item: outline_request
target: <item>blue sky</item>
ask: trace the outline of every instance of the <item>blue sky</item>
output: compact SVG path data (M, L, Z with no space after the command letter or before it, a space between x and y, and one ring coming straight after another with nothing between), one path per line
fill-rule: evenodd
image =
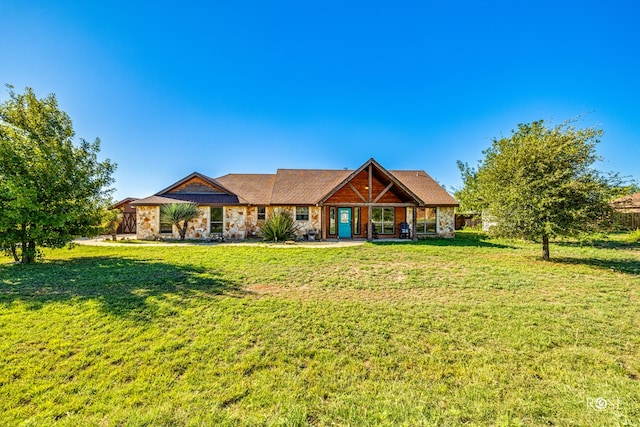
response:
M11 83L20 93L29 85L41 97L55 92L61 108L71 116L78 137L102 140L101 155L118 163L114 199L148 196L196 170L213 177L234 172L274 173L277 168L357 168L372 156L388 169L424 169L450 190L461 185L456 159L475 165L493 138L508 134L520 123L544 119L556 124L580 115L577 127L596 126L605 132L597 151L606 159L598 167L640 179L640 24L640 3L629 1L379 2L297 1L126 2L0 1L0 83Z

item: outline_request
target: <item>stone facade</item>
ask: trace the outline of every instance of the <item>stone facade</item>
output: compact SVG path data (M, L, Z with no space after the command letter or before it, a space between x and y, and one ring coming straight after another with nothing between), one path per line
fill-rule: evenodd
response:
M136 233L136 237L139 239L152 239L158 236L160 223L159 222L159 206L137 206L136 211L137 224Z
M446 238L453 238L455 233L455 207L437 207L437 227L436 231L438 236Z
M223 235L225 239L238 240L259 236L260 230L260 222L257 217L257 207L232 206L223 208L224 214ZM179 238L178 229L174 226L171 234L165 233L160 234L160 206L137 206L137 238L145 240L163 237ZM202 239L211 237L210 228L210 206L200 206L199 215L195 220L189 221L185 238L190 239ZM310 221L297 221L300 225L299 238L310 229L320 230L320 208L310 208ZM266 214L267 219L277 209L281 209L293 215L294 207L289 206L285 207L266 207Z
M250 206L246 208L245 223L245 237L247 238L258 237L260 230L258 216L258 206Z
M210 208L207 206L202 206L198 208L199 212L199 216L195 219L188 222L187 230L185 238L192 239L198 239L205 238L209 237L210 217ZM174 225L172 234L174 238L179 238L179 234L176 227Z
M303 236L307 235L310 231L314 231L317 235L321 235L321 214L322 208L314 206L309 206L309 220L297 220L295 221L298 226L298 230L297 232L298 238L303 238ZM289 207L293 215L293 207Z
M225 229L225 238L238 239L242 239L260 236L260 226L263 221L258 220L258 206L251 206L246 208L241 207L225 208L225 216L226 220ZM299 228L297 235L300 240L311 231L315 231L317 235L320 235L321 229L321 216L322 208L315 206L309 206L309 220L303 221L295 221ZM265 206L265 214L266 220L277 211L283 211L294 217L295 212L295 206Z
M232 207L224 207L224 235L225 239L231 239L233 240L246 238L246 226L247 208L240 206L236 206ZM257 216L257 209L256 211L256 218Z
M321 214L322 208L315 206L309 206L309 220L294 220L298 227L297 236L300 240L311 231L315 231L317 235L320 235L321 227ZM259 236L260 230L260 225L257 219L257 208L252 206L249 210L247 225L248 232L254 231L256 236ZM277 211L282 211L287 213L295 219L295 206L267 206L265 210L267 219Z
M254 206L247 207L243 206L224 207L224 219L223 234L225 239L236 240L243 240L247 238L260 236L260 222L258 218L258 208ZM160 233L160 206L137 206L137 239L153 239L159 237L168 237L169 235ZM198 218L189 222L186 235L190 239L205 239L211 237L210 231L210 207L201 205ZM437 212L437 236L447 238L454 238L455 228L455 207L438 207ZM315 231L318 237L321 233L321 217L322 207L309 206L309 220L295 220L299 228L297 234L300 240L311 231ZM295 215L295 206L267 206L265 210L266 218L270 217L277 210L284 211L293 216ZM412 208L407 208L407 221L410 225L413 221ZM179 238L178 229L174 226L170 237Z
M258 206L251 206L246 208L245 229L245 238L254 238L260 236L261 228L261 224L265 221L258 219ZM265 206L265 220L269 218L277 210L283 210L287 212L292 215L293 212L291 207L271 206Z
M172 228L172 233L160 233L160 206L137 206L137 228L136 236L138 239L145 240L155 239L159 237L166 237L179 238L178 230L174 225ZM191 239L199 239L208 237L209 224L210 218L210 212L209 207L199 207L199 215L196 219L189 222L185 237Z

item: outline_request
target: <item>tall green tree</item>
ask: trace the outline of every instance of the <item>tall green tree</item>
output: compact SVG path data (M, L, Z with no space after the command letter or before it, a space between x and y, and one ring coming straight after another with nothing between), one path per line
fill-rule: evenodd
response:
M185 240L188 222L198 217L199 213L198 204L189 202L191 203L170 203L162 205L160 209L161 218L163 222L168 222L175 226L178 229L180 240Z
M484 151L485 157L475 169L458 161L464 185L455 195L465 209L486 212L495 222L492 232L497 235L522 238L542 242L542 259L550 260L549 239L557 236L569 236L596 229L611 218L612 210L610 202L623 182L617 174L603 174L593 167L598 158L596 147L603 130L593 128L577 129L568 122L552 127L547 127L543 120L527 124L520 124L511 136L494 139L491 147Z
M51 94L44 98L39 99L31 88L26 88L24 94L17 93L8 85L9 98L0 104L0 248L14 258L16 262L29 263L35 260L40 247L61 248L78 236L96 235L100 232L101 219L112 189L108 188L113 181L111 176L116 166L110 160L98 161L100 142L97 138L92 144L81 138L78 144L74 144L75 134L70 117L59 109L55 95Z

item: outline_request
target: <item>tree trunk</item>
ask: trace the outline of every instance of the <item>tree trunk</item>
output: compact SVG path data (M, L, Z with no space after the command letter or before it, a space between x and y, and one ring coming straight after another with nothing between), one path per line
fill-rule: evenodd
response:
M186 235L187 227L187 221L184 221L182 227L178 226L179 233L180 237L180 240L184 240Z
M20 258L18 256L15 243L11 243L10 246L11 252L15 262L19 262L20 260Z
M549 238L548 235L544 235L542 239L542 256L543 260L548 261L550 260L549 242Z
M27 241L26 240L26 232L27 226L23 223L21 226L21 258L20 262L23 264L28 264L29 262L28 251L29 253L29 245Z
M35 260L36 246L35 242L33 241L29 241L24 243L24 245L22 249L22 258L21 262L24 264L28 264L31 263Z

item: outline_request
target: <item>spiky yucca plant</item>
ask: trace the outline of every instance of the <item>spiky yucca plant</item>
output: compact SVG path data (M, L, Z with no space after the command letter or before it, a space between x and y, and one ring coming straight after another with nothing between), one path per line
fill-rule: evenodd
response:
M198 217L199 215L198 204L190 202L188 203L170 203L162 205L160 209L160 214L163 222L169 222L177 227L180 236L180 240L184 240L186 234L188 222Z
M279 241L294 240L296 237L296 231L298 230L298 226L295 222L293 218L288 212L277 210L264 223L261 227L261 233L264 240L277 242Z

